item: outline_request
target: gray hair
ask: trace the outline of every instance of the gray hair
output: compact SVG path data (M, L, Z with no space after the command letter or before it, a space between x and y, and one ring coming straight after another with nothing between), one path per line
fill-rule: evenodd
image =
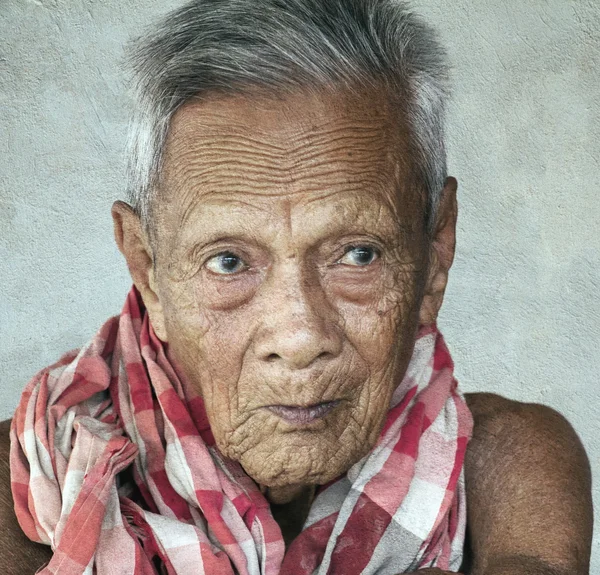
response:
M427 195L426 222L431 233L437 206L446 176L446 156L444 144L444 119L448 88L448 68L445 52L437 40L435 31L414 14L405 2L397 0L193 0L166 17L153 32L136 42L131 55L136 101L129 142L128 200L146 225L150 221L152 200L159 181L163 152L171 118L178 108L188 100L210 94L240 94L254 88L277 94L301 89L337 86L356 90L363 86L385 86L391 96L400 103L410 131L417 179Z

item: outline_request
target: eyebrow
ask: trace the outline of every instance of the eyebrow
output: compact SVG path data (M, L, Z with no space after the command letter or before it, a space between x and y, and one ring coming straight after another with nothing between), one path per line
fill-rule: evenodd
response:
M236 208L250 209L256 211L263 211L263 208L248 202L238 199L230 198L221 192L205 192L201 201L191 202L186 206L178 226L182 227L186 224L194 213L207 206L221 207L225 207L229 209ZM249 194L258 196L263 194Z
M252 214L247 215L248 210L257 214L263 214L268 210L269 200L274 197L281 197L280 193L274 192L270 194L263 192L254 192L246 189L239 193L217 190L210 190L202 193L202 197L190 201L181 217L179 225L181 231L193 216L202 216L202 211L213 209L232 212L229 220L225 225L219 225L220 230L215 230L211 236L220 236L231 239L255 239L261 234L248 234L248 228L243 222L251 222ZM402 206L390 206L386 200L385 204L378 203L379 208L387 212L386 222L392 225L397 235L402 239L407 240L414 231L412 226L401 220ZM325 198L330 198L340 196L344 197L350 192L357 194L368 194L367 190L361 188L350 190L347 188L333 191L325 189L314 196L302 201L303 206L310 208ZM346 230L350 233L370 233L364 227L357 225L361 217L361 213L357 212L356 217L348 219L342 229L336 225L334 235ZM237 211L241 210L246 217L240 220ZM209 243L220 240L212 237L205 242ZM385 225L386 231L385 236L389 236L389 225ZM372 236L377 229L369 226ZM232 227L234 223L237 230L232 234ZM251 200L258 198L257 203ZM219 214L220 221L223 214ZM246 196L251 201L246 201Z
M180 245L186 254L192 254L197 250L205 248L211 245L222 243L232 243L251 244L268 249L271 243L268 239L261 235L262 226L257 232L247 228L238 220L219 225L213 229L205 229L187 234L184 239L180 236ZM387 245L394 244L398 241L405 242L411 235L409 229L405 226L397 224L393 231L387 225L383 230L381 226L363 226L355 219L353 222L338 222L321 228L320 232L309 242L312 247L341 238L351 236L362 236L366 239L370 238Z

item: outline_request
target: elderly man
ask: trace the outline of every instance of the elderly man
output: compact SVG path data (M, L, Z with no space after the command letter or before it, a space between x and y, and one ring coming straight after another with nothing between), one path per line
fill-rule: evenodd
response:
M30 573L49 561L42 573L339 574L461 571L482 575L587 574L591 539L590 477L586 456L576 434L559 415L542 406L518 404L490 394L464 397L457 390L452 361L436 323L454 253L457 183L446 175L443 128L447 73L444 55L431 30L401 4L393 0L196 0L169 16L135 52L139 99L132 140L130 204L114 203L115 236L135 284L119 317L110 319L87 346L38 374L27 386L11 426L10 476L5 468L0 552L7 573Z

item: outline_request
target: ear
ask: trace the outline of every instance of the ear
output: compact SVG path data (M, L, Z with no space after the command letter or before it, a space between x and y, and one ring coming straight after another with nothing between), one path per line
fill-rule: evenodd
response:
M448 280L448 274L454 258L456 233L457 205L456 194L457 190L457 182L456 178L448 177L445 183L438 208L434 232L430 242L430 246L428 276L419 314L420 325L427 325L435 322L442 304L444 295Z
M150 321L157 336L163 341L167 341L163 309L159 298L155 274L153 253L146 233L139 217L129 205L121 201L117 201L113 204L111 212L114 224L115 239L119 249L125 258L133 281L141 296L150 317Z

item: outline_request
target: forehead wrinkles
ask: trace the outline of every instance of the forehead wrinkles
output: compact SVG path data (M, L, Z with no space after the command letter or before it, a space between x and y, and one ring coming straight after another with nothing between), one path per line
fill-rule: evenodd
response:
M359 183L362 178L380 174L386 168L388 176L394 175L390 160L394 149L385 126L369 125L349 121L333 122L309 129L290 126L281 134L235 125L216 130L213 126L199 127L196 131L176 131L170 142L165 164L166 182L179 188L190 185L213 188L223 186L268 194L294 191L290 187L301 189L312 180L319 179L319 186L338 183Z
M300 95L289 100L257 101L240 97L188 103L175 114L169 133L161 182L161 203L172 205L161 220L166 223L174 215L171 227L182 226L203 200L219 198L247 204L262 209L269 206L274 197L290 196L290 200L304 202L341 193L382 191L387 195L394 195L405 187L410 169L407 132L404 124L391 118L389 104L375 97L349 101L343 95L323 98Z

